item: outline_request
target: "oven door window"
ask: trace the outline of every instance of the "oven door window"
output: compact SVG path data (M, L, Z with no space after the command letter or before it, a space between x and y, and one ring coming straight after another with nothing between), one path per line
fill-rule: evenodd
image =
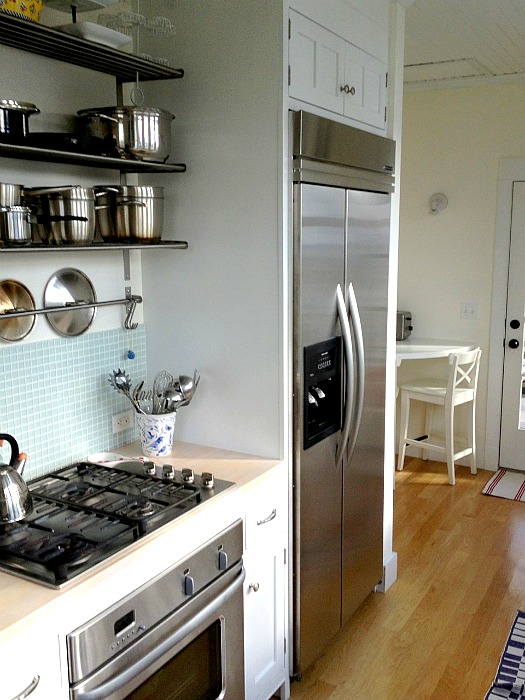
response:
M218 619L145 682L130 694L126 696L126 700L151 700L157 698L164 700L216 700L221 697L223 689L223 676L221 646L221 623Z

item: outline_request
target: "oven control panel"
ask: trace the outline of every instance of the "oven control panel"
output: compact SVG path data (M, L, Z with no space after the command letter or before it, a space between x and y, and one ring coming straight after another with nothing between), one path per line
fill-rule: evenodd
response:
M217 579L225 575L242 561L243 545L243 520L239 520L208 541L186 558L144 585L79 628L67 635L67 644L69 679L71 686L80 681L111 659L121 653L146 632L151 630L168 616L212 584ZM224 569L225 561L228 566Z

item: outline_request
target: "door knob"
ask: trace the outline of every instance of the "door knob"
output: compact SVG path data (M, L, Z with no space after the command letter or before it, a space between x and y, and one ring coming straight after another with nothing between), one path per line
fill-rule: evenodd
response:
M508 346L512 349L517 349L520 345L519 341L516 339L512 339L508 342Z

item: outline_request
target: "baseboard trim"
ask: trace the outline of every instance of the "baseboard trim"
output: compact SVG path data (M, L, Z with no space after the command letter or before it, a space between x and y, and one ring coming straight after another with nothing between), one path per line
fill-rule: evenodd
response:
M375 592L385 592L394 584L397 579L397 552L392 552L388 560L384 563L382 580L375 586Z

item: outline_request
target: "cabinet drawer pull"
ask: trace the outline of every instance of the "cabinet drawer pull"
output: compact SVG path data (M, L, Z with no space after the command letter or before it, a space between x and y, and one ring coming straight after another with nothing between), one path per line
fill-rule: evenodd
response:
M344 84L346 85L340 87L340 91L353 96L356 92L356 90L354 86L350 87L348 84Z
M259 583L255 582L257 583L253 583L249 584L248 588L254 592L257 592L259 589Z
M258 520L257 522L257 526L262 525L267 523L275 519L276 515L276 509L274 508L270 514L270 515L265 518L266 519Z
M22 700L32 694L38 685L40 680L40 675L35 675L35 676L27 688L26 688L18 695L13 698L13 700Z

